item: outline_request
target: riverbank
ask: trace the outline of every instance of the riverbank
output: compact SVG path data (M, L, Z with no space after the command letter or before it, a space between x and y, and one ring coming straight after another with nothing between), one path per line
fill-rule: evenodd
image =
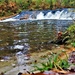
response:
M65 48L62 44L61 46L57 46L57 47L51 50L47 50L36 52L30 53L30 55L29 60L25 60L26 62L26 63L22 65L18 65L17 62L17 60L15 60L16 64L15 62L16 66L13 67L12 64L14 64L13 60L10 64L7 64L9 65L1 68L0 67L0 72L4 72L5 74L6 75L16 75L20 72L23 72L23 74L25 69L30 72L35 69L34 68L33 66L35 63L39 65L40 63L48 61L47 60L48 56L50 56L52 52L55 53L57 53L59 51L60 53L61 50L65 50L68 56L69 56L69 54L73 51L75 51L75 48L74 48L70 46L65 46ZM66 57L65 53L62 53L60 57L61 59L62 57L62 59ZM10 61L10 60L9 59L9 61Z
M0 20L4 20L10 18L11 18L17 15L17 13L15 14L13 14L9 16L0 17Z

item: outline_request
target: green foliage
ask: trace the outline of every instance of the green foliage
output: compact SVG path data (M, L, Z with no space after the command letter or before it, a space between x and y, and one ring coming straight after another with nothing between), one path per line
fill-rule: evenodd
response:
M38 70L41 71L41 72L49 70L53 68L53 63L41 63L42 67L37 66L33 66Z
M54 8L53 7L53 3L52 0L50 0L50 9Z
M3 12L0 12L0 16L4 16L5 14L4 10Z
M42 72L48 70L55 68L56 68L56 65L55 64L57 60L57 55L53 54L52 54L50 58L47 59L49 60L45 63L41 63L42 67L41 68L37 66L35 66L36 69Z
M75 42L74 42L70 44L73 45L71 46L75 47Z
M72 46L75 47L75 24L73 24L68 27L67 30L62 34L62 38L64 38L62 40L63 43L65 41L65 43L67 43L67 44L71 44ZM66 41L65 40L66 40Z
M69 1L70 0L63 0L63 4L64 6L68 5Z
M18 13L22 12L22 9L20 9L17 11Z
M63 68L61 69L65 69L69 68L70 64L69 66L68 60L64 59L59 62L59 66Z
M34 2L38 5L41 4L42 0L37 0Z
M10 0L5 0L5 4L6 2L8 5L9 1Z
M68 29L69 32L74 34L75 32L75 24L73 25L71 25Z
M6 10L10 10L11 12L10 12L10 16L11 14L14 13L14 11L12 11L13 8L7 9L8 7L6 8L6 6L9 6L10 7L11 5L15 3L14 8L17 8L17 10L15 10L16 13L20 10L42 10L42 9L56 9L56 8L71 7L71 8L75 8L75 0L0 0L0 8L1 8L0 10L4 9L4 11L6 13L7 12L8 13ZM6 14L2 14L2 16L5 16ZM4 7L1 7L2 4ZM10 1L12 4L10 4ZM12 3L13 2L13 3ZM6 10L5 9L6 9Z
M67 30L70 36L70 43L74 43L75 41L75 24L74 24L70 26Z
M60 59L59 57L60 53L56 53L58 54L52 54L48 59L47 63L41 63L42 67L41 68L37 66L35 66L36 69L42 72L48 70L53 69L53 68L61 70L66 69L70 66L68 62L67 54L65 59ZM66 60L66 58L67 58L67 59Z

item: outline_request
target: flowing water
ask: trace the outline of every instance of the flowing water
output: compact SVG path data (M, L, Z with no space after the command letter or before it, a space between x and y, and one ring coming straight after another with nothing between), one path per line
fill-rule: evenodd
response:
M51 49L51 46L53 45L49 44L48 43L48 42L55 39L57 35L57 32L60 31L65 31L69 25L73 23L73 20L75 16L75 15L74 11L72 14L72 10L70 13L69 10L70 9L66 9L62 10L57 10L53 11L49 10L39 11L24 11L18 15L14 17L4 20L0 21L0 50L23 50L24 54L25 53L29 50L35 51L38 50L45 49L49 49L47 50ZM22 20L19 19L21 18L25 15L29 15L30 16L26 19Z

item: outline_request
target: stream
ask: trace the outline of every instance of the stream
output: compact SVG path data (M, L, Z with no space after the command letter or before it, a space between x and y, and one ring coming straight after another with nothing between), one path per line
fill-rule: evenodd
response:
M72 24L75 17L75 12L73 10L75 9L59 9L55 10L50 10L34 11L24 11L17 15L11 18L10 18L3 20L0 21L0 50L9 50L24 51L22 52L26 53L30 50L34 51L43 49L50 50L52 45L47 43L50 42L48 41L54 40L57 36L58 31L62 31L63 32Z

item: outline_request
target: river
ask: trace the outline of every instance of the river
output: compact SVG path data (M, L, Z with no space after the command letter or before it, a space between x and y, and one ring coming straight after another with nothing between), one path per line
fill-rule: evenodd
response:
M64 32L69 26L69 25L73 23L73 18L74 20L75 13L70 10L72 9L59 9L61 10L57 9L59 10L51 10L35 11L24 11L17 15L11 18L0 21L0 50L8 50L23 51L25 53L27 53L29 50L34 51L43 49L50 50L52 45L47 43L50 41L56 39L57 35L57 32L60 31ZM29 15L27 19L23 19L21 21L21 17L22 18L26 15Z

